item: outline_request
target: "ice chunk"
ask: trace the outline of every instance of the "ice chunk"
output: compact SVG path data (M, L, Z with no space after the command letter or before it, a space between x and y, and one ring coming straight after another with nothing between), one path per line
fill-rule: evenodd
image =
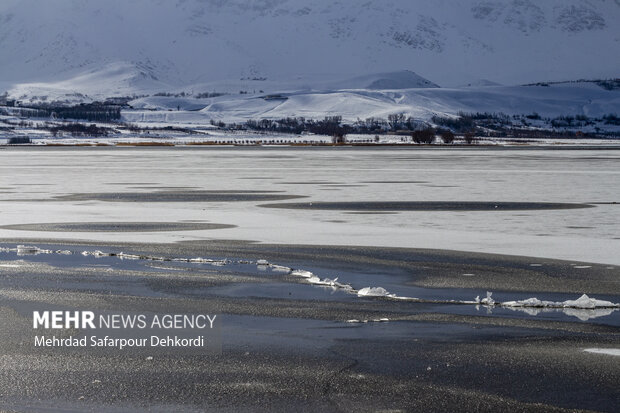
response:
M561 302L545 301L534 298L530 298L525 300L513 301L507 301L499 304L504 307L536 307L559 308L589 309L602 308L619 308L620 304L618 304L608 301L591 298L584 294L576 300L568 300Z
M502 306L511 310L523 312L532 316L536 316L542 313L555 312L561 312L568 316L575 317L582 321L587 321L593 319L610 315L619 309L614 308L602 308L588 309L566 308L543 306L523 307L525 306L507 306L502 302Z
M580 308L586 309L589 308L599 308L620 307L620 304L613 303L609 301L600 300L588 297L585 293L581 297L576 300L568 300L563 302L563 307Z
M382 287L367 287L360 289L357 293L358 296L363 297L368 297L372 296L377 297L388 297L393 295L389 293L389 292Z
M476 304L480 304L489 306L493 306L495 305L495 301L492 297L492 292L487 291L486 296L486 298L482 299L479 298L479 296L476 297L474 303Z
M272 264L270 264L269 267L270 267L272 271L285 273L287 274L291 272L292 270L291 268L284 266Z
M304 270L295 270L291 272L291 275L298 276L305 278L310 278L314 276L314 275L312 272Z
M103 252L98 250L94 251L84 251L81 253L83 256L87 256L91 255L97 257L111 256L112 254Z
M504 302L503 301L502 306L509 307L546 307L548 302L542 301L536 298L528 298L528 299L517 301L510 301Z
M213 261L214 260L200 257L195 257L197 258L191 258L186 262L195 263L212 263Z
M32 246L18 245L17 248L17 255L31 255L46 254L50 254L54 251L42 249L36 246Z
M128 259L137 260L143 258L139 255L133 254L128 254L121 252L120 253L116 255L121 259Z

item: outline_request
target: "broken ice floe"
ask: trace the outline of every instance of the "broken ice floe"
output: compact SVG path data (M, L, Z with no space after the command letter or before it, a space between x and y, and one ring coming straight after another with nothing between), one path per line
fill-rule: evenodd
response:
M98 258L101 257L107 256L111 256L111 254L102 252L102 251L97 250L95 251L83 251L81 254L84 256L93 256Z
M289 267L279 265L271 264L269 266L272 271L284 273L288 274L291 273L292 269Z
M475 302L488 308L497 307L507 308L514 311L520 311L532 316L538 315L542 313L557 312L562 312L566 315L578 318L583 321L610 315L620 308L620 303L615 303L608 301L591 298L585 294L575 300L568 300L560 302L541 300L537 298L530 298L523 300L514 301L496 302L492 297L492 293L487 291L487 297L483 299L476 297Z
M291 275L298 276L305 278L310 278L314 276L314 275L312 272L304 270L293 270L291 273Z
M536 298L530 298L525 300L513 301L507 301L498 304L504 307L526 307L559 308L589 309L606 308L620 308L620 304L614 303L608 301L591 298L584 293L582 296L575 300L567 300L562 302L546 301L540 300Z
M46 254L50 254L54 252L52 250L42 249L36 246L32 246L18 245L16 249L17 255L31 255Z
M619 309L615 308L602 308L588 309L566 308L540 307L504 307L510 310L515 311L522 312L531 316L537 316L544 313L560 312L568 316L575 317L582 321L587 321L593 319L610 315Z
M360 289L357 293L358 296L363 297L393 297L396 295L390 293L382 287L367 287Z
M495 301L492 297L492 292L488 292L487 290L486 296L487 294L486 298L480 299L479 296L476 296L475 301L478 304L486 305L490 306L494 306L495 305Z

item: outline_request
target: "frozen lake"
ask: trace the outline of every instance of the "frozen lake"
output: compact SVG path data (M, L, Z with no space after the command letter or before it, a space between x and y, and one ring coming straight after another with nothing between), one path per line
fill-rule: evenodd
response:
M617 361L620 318L618 285L620 150L517 149L231 148L8 148L0 150L0 324L8 334L0 334L1 410L148 411L200 411L223 407L222 411L241 411L269 400L268 409L279 411L371 410L412 411L424 410L547 411L554 407L616 412L620 374ZM40 348L33 344L32 311L47 309L89 310L101 314L217 314L222 336L213 340L214 355L201 348Z
M504 149L290 148L7 148L0 151L1 239L51 239L153 243L198 240L252 240L266 243L403 247L457 250L530 256L620 265L620 151L612 149L582 150L552 149ZM337 203L331 208L265 208L260 205L323 203ZM573 204L570 209L537 209L539 203ZM380 207L385 203L414 202L391 210ZM503 203L535 203L521 208L503 208ZM483 205L482 209L461 205L464 201ZM418 208L430 202L448 207ZM366 202L374 202L375 207L363 208Z

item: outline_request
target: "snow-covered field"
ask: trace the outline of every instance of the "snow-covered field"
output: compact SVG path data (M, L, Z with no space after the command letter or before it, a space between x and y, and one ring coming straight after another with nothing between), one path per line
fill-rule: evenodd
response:
M0 238L49 238L106 241L167 242L200 239L253 240L263 242L292 244L357 245L432 248L531 256L619 265L620 202L620 154L615 150L532 150L488 149L418 150L354 148L264 148L260 149L226 148L184 149L180 148L23 149L10 148L0 151L2 211L0 225L65 222L158 222L205 221L238 226L226 229L155 232L47 232L0 229ZM50 200L55 196L72 194L134 192L147 194L176 189L182 191L206 190L281 191L276 194L307 196L300 201L477 201L593 203L596 207L583 209L503 211L405 211L378 214L367 211L309 210L263 208L256 206L271 201L211 202L108 202L84 197L73 200Z

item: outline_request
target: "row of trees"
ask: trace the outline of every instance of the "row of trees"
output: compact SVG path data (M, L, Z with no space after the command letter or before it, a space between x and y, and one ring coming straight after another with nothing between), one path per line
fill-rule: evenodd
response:
M98 137L107 136L114 130L108 129L110 128L99 127L94 124L86 125L79 123L68 123L49 128L49 129L55 138L59 133L68 133L76 137Z

